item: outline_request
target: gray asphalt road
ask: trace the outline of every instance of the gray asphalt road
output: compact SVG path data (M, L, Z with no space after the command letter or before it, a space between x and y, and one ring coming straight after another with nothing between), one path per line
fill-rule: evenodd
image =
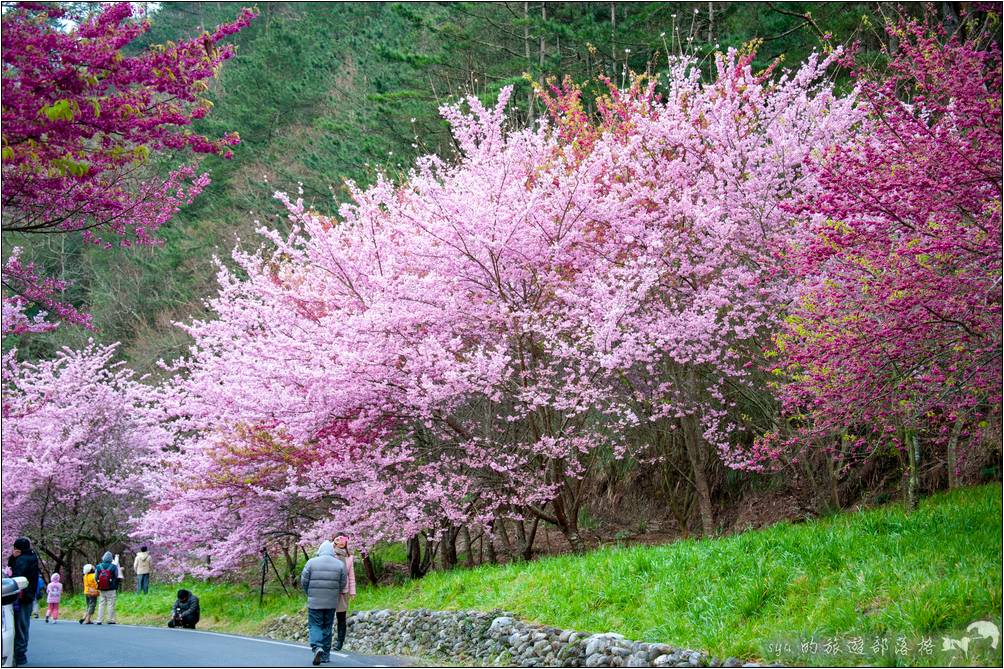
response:
M30 629L27 667L310 667L313 656L306 645L201 631L121 625L80 625L76 620L47 624L39 620L33 620ZM357 655L347 652L332 652L332 662L321 667L407 666L408 662L402 658Z

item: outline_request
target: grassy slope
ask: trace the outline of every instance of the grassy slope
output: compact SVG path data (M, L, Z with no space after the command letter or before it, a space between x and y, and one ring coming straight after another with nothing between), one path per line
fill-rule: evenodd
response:
M818 664L848 659L800 653L797 641L805 637L867 638L866 656L856 662L892 663L892 646L884 658L871 652L872 638L906 636L913 647L924 636L931 637L940 652L942 633L950 635L977 619L1001 620L1001 485L990 485L942 494L923 501L918 511L907 515L899 505L839 515L799 525L781 524L767 529L719 539L680 541L666 546L606 548L581 556L560 556L527 563L433 574L402 586L361 589L356 608L507 609L529 619L561 627L592 631L615 631L636 639L659 641L705 649L715 654L776 659L774 642L789 642L792 651L779 659ZM254 634L274 615L299 611L303 602L269 594L264 609L257 608L257 592L244 586L193 584L207 612L206 627ZM126 593L119 608L124 620L162 623L174 595L166 585L141 601ZM938 662L938 654L911 658L910 664ZM1000 652L983 660L1000 663Z

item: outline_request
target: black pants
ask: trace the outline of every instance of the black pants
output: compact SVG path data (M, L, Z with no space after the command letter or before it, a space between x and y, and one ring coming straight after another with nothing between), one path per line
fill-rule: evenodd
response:
M29 631L34 602L30 598L29 600L20 602L14 613L15 634L14 643L14 662L19 665L27 663L27 657L26 653L29 639Z
M168 622L168 627L171 628L179 627L187 629L195 629L196 625L199 621L199 617L193 616L184 616L180 617L176 617Z
M345 640L347 629L347 612L343 611L341 612L336 612L337 639L335 649L337 650L341 650Z

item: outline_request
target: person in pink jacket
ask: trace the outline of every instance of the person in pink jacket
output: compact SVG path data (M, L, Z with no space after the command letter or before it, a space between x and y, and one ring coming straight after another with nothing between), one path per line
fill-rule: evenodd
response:
M341 650L345 640L347 628L347 609L351 600L356 594L356 584L353 565L353 557L348 547L348 536L341 535L336 537L334 541L336 557L344 562L347 573L346 587L341 591L336 608L337 631L336 652Z
M45 621L47 623L52 619L53 624L58 620L61 595L63 586L62 586L59 573L52 573L51 580L47 587L47 600L48 606Z

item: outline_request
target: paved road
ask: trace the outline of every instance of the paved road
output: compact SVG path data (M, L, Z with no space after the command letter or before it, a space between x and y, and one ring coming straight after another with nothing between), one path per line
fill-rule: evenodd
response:
M306 645L201 631L122 625L79 625L76 620L47 624L39 620L32 620L26 667L310 667L313 656ZM320 667L408 666L404 658L367 656L332 651L332 662Z

